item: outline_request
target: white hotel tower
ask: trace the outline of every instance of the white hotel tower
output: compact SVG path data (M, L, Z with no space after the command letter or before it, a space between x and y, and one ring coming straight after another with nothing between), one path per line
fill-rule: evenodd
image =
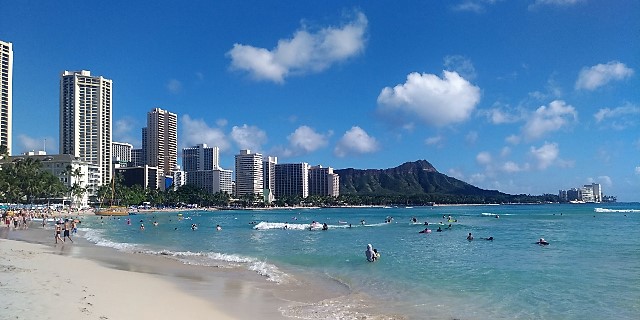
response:
M81 71L64 71L61 76L60 89L60 154L68 154L78 157L84 161L98 166L102 184L107 184L111 181L112 141L112 80L90 75L90 71L83 70Z
M237 197L250 194L254 194L260 197L263 197L263 165L262 154L258 153L253 153L249 150L240 150L239 154L235 155L235 179L236 190L235 192Z
M0 145L6 146L8 154L11 155L12 139L12 90L13 56L12 43L8 42L0 41Z

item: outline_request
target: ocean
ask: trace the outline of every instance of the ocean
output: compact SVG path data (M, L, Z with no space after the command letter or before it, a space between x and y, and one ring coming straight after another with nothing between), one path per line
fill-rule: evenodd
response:
M639 319L640 313L640 203L608 203L604 204L570 204L357 208L157 212L117 218L87 217L82 221L81 235L96 244L134 253L160 255L190 264L249 270L262 276L263 281L285 285L298 279L312 279L340 292L348 292L343 299L335 299L318 304L282 310L283 315L303 319L358 319L371 310L408 319ZM374 263L367 262L364 253L368 243L381 252L381 258ZM308 229L313 221L328 225L328 230ZM547 239L549 245L536 245L539 238ZM359 308L353 304L366 304L368 308ZM474 237L473 242L466 239L470 232ZM418 233L428 227L431 233Z

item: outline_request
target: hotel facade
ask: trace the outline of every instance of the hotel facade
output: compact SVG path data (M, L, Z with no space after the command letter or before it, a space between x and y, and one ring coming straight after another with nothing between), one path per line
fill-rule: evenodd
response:
M64 71L61 76L60 83L60 143L59 148L60 154L69 154L89 163L98 166L101 184L107 184L111 181L112 171L112 81L101 76L91 76L90 71L83 70L79 71Z
M6 42L0 40L0 145L6 146L8 155L12 154L12 90L13 62L13 56L12 43Z

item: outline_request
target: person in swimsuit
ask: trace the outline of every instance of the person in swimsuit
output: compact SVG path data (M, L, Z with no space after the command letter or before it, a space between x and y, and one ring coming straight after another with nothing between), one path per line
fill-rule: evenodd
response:
M59 239L62 243L63 242L65 241L60 237L62 229L61 226L58 224L56 224L55 231L55 243L57 244Z
M73 244L73 241L70 236L70 228L68 220L64 222L63 238L63 242L66 241L67 237Z

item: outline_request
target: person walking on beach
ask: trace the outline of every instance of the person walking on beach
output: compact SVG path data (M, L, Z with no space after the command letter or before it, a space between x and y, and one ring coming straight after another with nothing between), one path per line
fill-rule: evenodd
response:
M64 242L60 235L61 233L62 228L61 228L60 224L56 224L55 231L55 243L57 244L59 239L62 242Z
M73 243L73 241L70 236L70 227L69 222L67 219L64 224L63 237L63 242L65 242L67 238Z

